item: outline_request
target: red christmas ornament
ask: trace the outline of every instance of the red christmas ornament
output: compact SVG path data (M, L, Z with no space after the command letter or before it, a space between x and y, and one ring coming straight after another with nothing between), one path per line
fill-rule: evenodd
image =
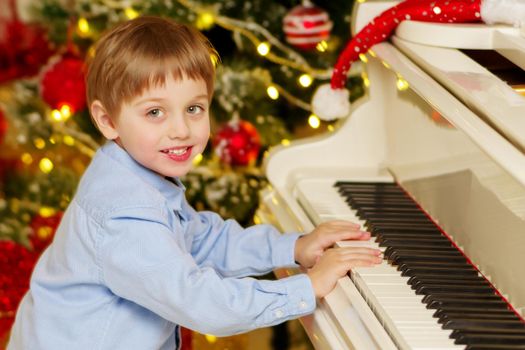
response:
M37 214L33 219L30 225L33 231L29 238L31 240L32 250L11 241L0 241L0 340L8 332L12 325L17 307L29 287L29 283L31 274L38 258L42 252L49 244L62 217L62 211L46 218Z
M246 121L240 120L226 124L216 135L213 140L213 144L215 151L225 163L233 165L248 165L254 163L257 159L261 144L259 135L256 128L250 123Z
M25 24L16 18L16 13L13 19L8 21L0 21L0 83L23 77L35 75L50 57L53 52L44 30L38 26Z
M330 20L328 13L322 9L314 5L308 1L304 1L302 5L295 6L283 19L283 30L285 34L287 42L296 47L303 50L310 50L315 48L318 43L324 40L328 40L333 24Z
M313 112L325 121L347 116L350 110L349 93L345 88L347 73L353 62L357 60L361 53L365 53L374 45L387 39L400 22L407 20L430 22L453 23L477 22L482 21L489 24L496 23L505 23L517 26L525 24L525 1L507 0L405 0L380 14L358 32L348 43L338 59L333 71L330 85L323 85L316 91L312 102Z
M86 108L86 92L84 78L84 61L77 57L71 54L65 54L52 62L43 70L40 88L40 93L43 100L53 109L59 109L65 105L69 106L72 113Z
M5 135L6 135L8 127L8 123L6 118L2 110L0 108L0 145L3 143Z
M14 316L19 303L25 293L29 287L30 276L37 259L38 255L24 247L11 241L0 241L0 322L0 340L9 330L14 320Z

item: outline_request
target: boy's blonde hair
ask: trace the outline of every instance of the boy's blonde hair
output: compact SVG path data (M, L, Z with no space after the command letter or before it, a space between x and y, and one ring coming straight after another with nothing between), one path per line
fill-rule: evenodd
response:
M167 75L171 73L176 81L184 77L192 79L201 79L205 81L210 99L213 95L215 71L212 56L219 57L204 35L197 30L185 25L176 23L171 20L158 17L144 16L119 24L102 37L95 46L95 54L88 62L87 66L86 85L88 106L98 99L111 117L116 116L120 111L122 104L131 100L153 85L164 84Z

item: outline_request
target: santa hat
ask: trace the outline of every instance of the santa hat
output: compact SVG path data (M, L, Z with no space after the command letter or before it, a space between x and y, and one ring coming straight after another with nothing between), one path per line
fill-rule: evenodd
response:
M347 116L350 111L349 92L345 87L347 73L352 63L358 59L360 54L367 52L370 47L386 39L393 31L401 21L408 20L449 23L484 22L488 24L497 23L504 23L519 26L525 25L525 0L406 0L383 12L376 17L355 35L348 43L339 57L333 71L330 84L321 85L315 93L312 102L313 112L323 120L331 120Z

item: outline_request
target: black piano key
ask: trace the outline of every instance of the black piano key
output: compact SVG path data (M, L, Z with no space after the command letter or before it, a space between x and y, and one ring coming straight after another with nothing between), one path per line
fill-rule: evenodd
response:
M403 223L365 223L370 229L372 233L379 232L391 232L395 231L403 233L414 231L423 232L427 231L432 232L440 232L433 223L426 223L422 224L414 223L408 223Z
M428 216L421 212L405 211L388 211L390 212L382 211L381 208L378 210L367 210L357 209L356 214L360 217L371 220L375 219L388 218L401 218L405 221L410 222L414 220L429 220Z
M421 249L407 248L398 248L396 249L392 247L385 248L384 254L385 256L394 258L397 256L405 256L420 255L442 257L455 257L459 256L464 257L464 255L455 248L450 248L449 250L445 250L437 251L429 249L425 250Z
M435 293L424 295L422 299L422 303L431 304L435 301L439 302L440 301L448 302L455 301L463 301L467 304L481 302L501 302L501 306L506 306L506 302L503 301L499 295L495 294L481 294L469 293L451 292L449 293Z
M366 227L369 227L369 230L372 236L384 235L382 236L402 234L408 236L414 236L414 238L418 237L431 236L442 236L442 233L436 229L429 230L425 229L420 230L416 228L408 229L399 229L395 228L393 229L377 228L377 226L367 225L365 224Z
M339 190L343 192L347 192L351 194L368 193L379 195L386 194L386 195L395 194L402 194L407 196L403 190L398 187L394 186L359 186L348 184L337 186Z
M405 249L399 248L397 249L389 247L384 250L384 257L390 260L394 260L398 257L408 257L412 256L417 257L428 257L441 259L442 258L448 258L452 259L457 258L462 258L467 261L463 255L456 251L452 250L448 250L436 251L425 249Z
M472 345L467 345L465 349L466 350L525 350L525 344L474 344Z
M415 205L413 206L401 206L375 205L366 206L368 205L363 205L356 209L357 214L361 213L388 213L411 214L421 214L426 215L422 213L420 208Z
M507 303L501 299L495 300L474 299L470 299L456 298L450 297L452 298L436 298L427 303L426 307L429 309L440 309L446 307L466 307L486 309L501 309L507 307Z
M403 207L420 208L417 204L408 197L400 196L393 197L391 196L376 196L364 194L365 195L345 195L345 193L340 193L342 197L348 204L352 204L360 207L371 206L390 206Z
M428 256L424 255L404 256L399 256L399 255L393 258L387 260L394 265L409 264L432 263L439 263L448 264L455 263L453 264L460 263L467 264L467 261L465 257L457 256L459 257L448 257Z
M498 345L503 344L516 344L525 345L525 334L497 334L499 335L479 333L473 332L463 331L461 332L457 332L458 336L455 340L455 344L465 345L488 344Z
M490 315L508 315L511 310L507 308L487 308L487 309L469 306L465 305L457 306L442 305L441 307L434 312L433 316L439 319L450 313L455 313L459 312L479 314Z
M371 197L367 198L348 198L342 197L345 201L351 208L356 210L363 207L374 207L378 208L385 207L391 207L395 206L397 208L417 209L420 210L419 206L413 202L408 200L394 200L396 199L383 200Z
M432 221L428 217L424 216L414 217L409 217L398 215L388 216L374 215L358 215L358 218L367 222L367 224L372 226L378 224L394 224L403 223L401 224L409 223L413 225L433 225Z
M338 191L340 191L344 193L348 193L350 195L358 195L363 193L377 195L403 195L409 197L403 190L395 186L391 187L385 186L360 186L344 185L338 187Z
M491 294L496 295L499 299L499 295L497 295L495 290L491 286L485 285L475 285L441 284L425 284L417 286L415 289L417 295L430 295L438 293L461 293L484 294Z
M409 277L416 276L420 274L430 274L448 276L446 275L469 276L478 276L478 271L473 268L461 269L451 268L429 267L424 267L417 267L419 268L411 267L406 267L403 269L398 268L401 272L401 276Z
M412 277L408 280L407 284L413 285L419 282L426 282L430 283L433 281L438 281L442 280L451 281L465 281L469 283L483 282L488 283L485 279L477 274L473 276L452 275L444 276L441 274L433 274L421 274Z
M441 240L435 241L420 239L415 238L411 240L401 239L395 239L387 238L379 242L379 246L384 247L390 246L403 248L404 247L417 247L425 249L433 248L438 247L446 248L453 247L452 243L449 241L443 241Z
M398 240L405 241L435 241L451 243L449 239L442 235L432 234L434 235L417 235L411 234L395 233L387 234L381 233L377 233L374 235L376 242L380 242L386 239ZM458 251L455 249L451 248L451 251Z
M402 238L407 240L416 239L431 239L437 237L445 237L440 232L434 231L421 231L413 230L409 231L391 230L376 230L370 232L373 238L378 238L382 238L381 239L390 237L391 238ZM459 251L454 247L450 250L459 253ZM433 249L429 249L430 251L434 251Z
M525 334L525 324L518 320L497 320L475 319L454 319L448 321L443 324L443 329L458 330L466 330L484 332L490 333L493 332L498 332L518 334Z
M486 321L495 320L509 320L517 321L523 323L521 319L514 313L510 311L506 313L483 313L481 309L478 313L472 312L454 312L450 311L444 314L438 318L438 323L443 324L451 320L463 319L478 320L488 320Z

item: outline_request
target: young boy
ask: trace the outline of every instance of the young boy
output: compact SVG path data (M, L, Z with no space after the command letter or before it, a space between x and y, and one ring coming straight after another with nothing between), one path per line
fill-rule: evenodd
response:
M197 31L162 18L142 17L117 26L99 41L87 73L87 93L92 118L108 142L97 152L79 184L76 195L64 215L53 242L41 257L34 270L29 291L20 304L7 349L176 349L180 344L179 325L204 333L228 335L277 324L312 312L315 307L315 298L322 298L333 288L337 280L354 266L371 266L380 262L379 251L372 249L330 249L335 241L347 239L369 240L369 234L361 231L357 225L341 221L326 223L300 238L297 233L281 234L270 225L259 225L243 229L233 220L223 220L212 212L196 212L184 199L184 187L178 179L191 169L193 158L204 150L210 133L209 112L213 89L214 69L210 55L216 54L205 38ZM297 264L308 269L306 273L275 281L259 280L245 276L266 274L276 268Z

